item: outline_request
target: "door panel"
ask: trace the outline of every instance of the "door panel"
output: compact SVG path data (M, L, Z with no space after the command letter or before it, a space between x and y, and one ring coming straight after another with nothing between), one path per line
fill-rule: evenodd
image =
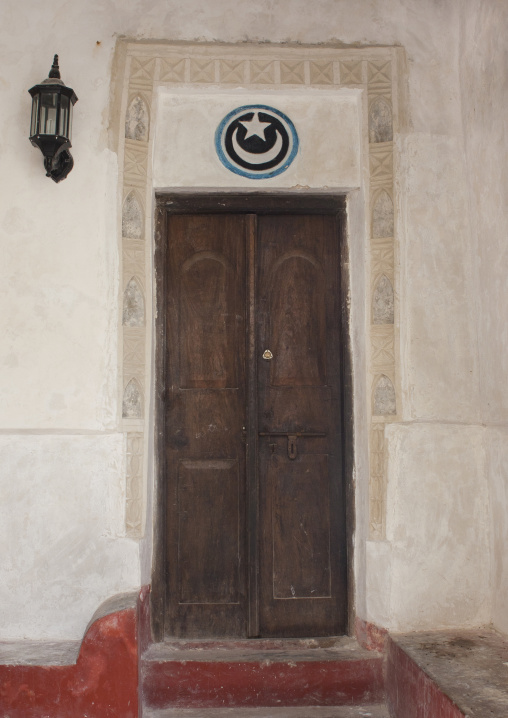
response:
M166 446L167 488L166 527L167 583L166 627L173 636L245 635L247 606L245 568L245 449L242 432L245 421L245 216L172 215L168 221L170 251L168 255L166 321L168 355L167 359Z
M258 218L258 367L260 444L259 449L260 495L260 636L330 635L345 632L344 506L342 484L340 377L339 262L338 230L333 216L313 215L277 215ZM264 349L269 349L274 357L268 361L262 357Z
M166 498L165 543L166 567L165 633L172 636L317 636L344 633L346 600L345 521L341 447L340 320L339 253L338 229L334 215L169 214L165 309L167 352L165 363L167 393L164 430ZM274 357L267 361L261 357L268 348Z

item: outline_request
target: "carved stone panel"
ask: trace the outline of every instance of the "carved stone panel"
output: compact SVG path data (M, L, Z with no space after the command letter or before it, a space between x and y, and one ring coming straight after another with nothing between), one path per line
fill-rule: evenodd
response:
M386 190L381 190L378 195L375 201L372 213L372 236L376 238L394 237L394 212L393 203L390 196Z
M375 385L373 400L373 414L376 416L387 416L396 414L396 403L395 390L392 382L387 376L383 374L378 379Z
M374 290L372 301L372 322L375 324L394 324L394 294L392 284L386 275L382 275L379 279Z
M370 143L374 143L391 142L393 138L392 119L392 113L390 105L386 99L382 97L378 97L372 102L369 113L369 139Z
M124 202L122 214L122 235L126 238L139 239L143 237L144 231L144 220L143 211L141 204L134 191L132 191L127 196Z
M143 326L145 322L145 307L143 293L136 277L132 277L127 286L124 292L123 305L123 325L132 327L137 326Z
M122 409L122 416L126 419L139 419L143 418L143 396L141 387L138 381L134 378L127 383L124 391Z
M138 95L132 99L127 110L125 124L125 137L129 139L140 141L148 141L149 125L149 114L147 106L144 99Z

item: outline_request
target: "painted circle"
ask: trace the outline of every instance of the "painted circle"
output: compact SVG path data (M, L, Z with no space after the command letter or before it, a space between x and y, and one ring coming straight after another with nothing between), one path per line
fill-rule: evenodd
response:
M298 151L299 142L296 130L291 120L282 112L272 107L264 105L247 105L235 109L226 115L217 128L215 136L216 151L223 165L229 170L239 175L252 179L262 179L274 177L285 171L293 161Z

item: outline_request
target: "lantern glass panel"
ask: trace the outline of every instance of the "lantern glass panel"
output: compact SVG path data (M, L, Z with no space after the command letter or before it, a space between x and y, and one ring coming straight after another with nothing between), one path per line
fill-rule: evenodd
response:
M38 123L39 101L39 95L37 94L32 97L32 114L31 121L30 136L36 135L38 131Z
M40 134L46 134L57 135L57 117L58 97L59 93L49 92L41 92L41 98L40 121L40 126L39 130Z
M70 101L68 96L62 94L60 98L60 106L59 127L58 134L65 137L70 138L69 127L69 111Z

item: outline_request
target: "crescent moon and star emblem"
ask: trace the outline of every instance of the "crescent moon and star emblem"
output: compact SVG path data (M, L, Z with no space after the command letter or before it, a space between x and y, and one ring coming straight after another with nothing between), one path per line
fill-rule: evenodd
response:
M279 175L289 167L297 154L299 142L295 127L289 118L277 109L264 105L249 105L237 108L228 114L218 126L215 137L216 151L223 165L232 172L251 179L264 179Z

